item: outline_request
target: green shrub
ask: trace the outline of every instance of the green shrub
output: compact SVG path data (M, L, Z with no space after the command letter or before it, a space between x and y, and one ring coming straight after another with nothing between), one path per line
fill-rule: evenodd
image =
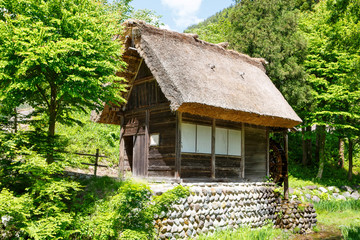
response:
M108 239L133 239L151 239L155 237L154 216L162 211L168 211L168 207L178 199L189 195L189 190L179 185L159 196L152 197L149 186L142 182L137 182L133 180L128 180L121 183L121 185L114 195L96 201L95 206L92 213L87 212L84 214L80 214L75 222L77 223L76 229L81 230L73 236L77 238Z
M75 214L69 211L69 206L76 193L81 189L79 183L60 176L63 170L64 162L55 162L49 165L44 158L28 150L23 150L21 155L14 159L8 167L10 172L24 185L22 188L9 189L16 192L12 192L5 188L2 188L0 196L1 201L0 208L0 213L1 217L8 216L11 220L8 226L3 226L6 232L9 225L13 231L17 233L18 237L37 239L45 239L68 238L73 232L72 226ZM6 185L12 187L5 182L2 186ZM4 239L13 239L9 236Z

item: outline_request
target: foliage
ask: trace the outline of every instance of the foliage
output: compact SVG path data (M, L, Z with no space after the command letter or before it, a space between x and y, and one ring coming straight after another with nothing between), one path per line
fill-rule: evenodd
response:
M349 226L343 226L339 229L341 229L342 236L343 236L345 240L355 240L359 239L360 233L360 223L356 224L352 224Z
M68 202L73 198L75 193L80 190L80 185L76 182L62 178L58 175L63 171L64 162L55 162L48 164L45 159L30 151L23 151L22 154L11 160L3 159L2 166L6 165L18 181L21 181L21 185L18 184L14 186L7 181L9 177L3 176L8 172L0 172L1 183L0 187L1 191L0 198L7 201L0 204L0 211L1 217L9 215L10 221L5 227L4 223L2 227L9 239L12 237L11 232L16 232L18 236L26 237L30 237L34 239L39 239L65 237L69 236L72 232L71 227L74 214L68 211Z
M215 43L226 42L228 34L231 28L230 20L229 19L229 15L231 11L231 7L227 8L226 8L220 12L217 13L211 17L200 23L189 27L183 32L188 33L194 33L198 34L200 39L213 43Z
M261 0L255 1L247 0L243 0L236 4L230 14L231 28L229 35L229 39L231 47L238 51L249 55L253 57L258 57L265 58L269 63L266 67L267 73L276 86L293 107L297 110L303 110L311 100L311 96L306 81L306 77L304 69L302 65L306 55L306 43L304 39L298 31L298 10L295 9L294 1L276 0Z
M151 25L158 27L164 26L164 24L160 20L162 16L161 15L157 15L155 11L147 9L141 9L134 11L133 9L130 17L134 19L142 20Z
M334 10L328 7L332 1L323 1L316 6L314 13L303 13L300 26L308 42L308 55L304 65L310 76L309 80L312 87L315 103L315 109L309 116L313 124L321 125L326 124L339 130L359 130L355 123L359 121L359 109L360 93L359 87L360 83L358 78L359 74L360 55L357 49L352 49L358 45L357 41L352 40L359 23L355 22L349 14L340 19L335 24L330 21ZM313 22L317 22L314 26Z
M146 236L146 239L155 237L153 221L155 215L159 215L161 211L167 211L169 206L179 198L187 196L189 193L188 189L184 188L180 185L159 196L151 197L151 192L149 188L145 183L130 181L125 181L120 186L116 194L103 200L97 201L94 210L91 214L82 215L78 216L78 223L82 223L77 227L81 230L78 236L82 238L89 237L99 239L115 239L119 236L124 239L131 234L134 239L145 239L142 237Z
M137 182L130 180L119 182L110 178L72 179L62 175L64 166L68 164L60 161L48 164L45 159L30 151L23 151L22 155L12 161L7 160L8 167L15 177L23 183L21 187L12 185L3 176L9 172L0 172L1 181L0 190L0 216L2 220L0 224L0 230L4 239L12 239L15 235L20 238L45 239L123 239L130 234L135 239L144 239L153 238L155 233L153 224L154 216L167 211L169 206L178 199L189 195L189 190L181 186L176 187L160 196L153 197L149 188L145 183Z
M64 150L71 153L77 152L78 153L84 153L95 154L96 149L100 149L100 154L109 157L107 158L101 158L100 161L105 161L111 165L118 163L119 155L119 149L118 151L120 130L119 126L113 125L95 123L90 120L90 110L85 113L77 113L73 114L74 118L81 122L81 124L73 124L71 125L59 124L56 130L56 134L58 135L66 142ZM67 158L71 157L73 162L94 162L93 158L69 154L65 154Z
M231 230L229 229L227 230L217 231L213 234L209 233L210 234L204 234L199 236L197 239L202 240L212 240L223 239L246 240L259 240L282 239L287 239L289 238L289 234L281 231L283 230L273 228L272 224L269 224L261 228L253 229L249 227L241 227L235 230Z
M121 30L120 22L121 14L99 1L87 0L83 1L33 0L22 0L18 1L0 0L0 65L0 100L12 106L18 106L23 103L28 103L35 109L34 113L43 120L48 130L50 149L51 151L56 122L68 123L74 120L70 114L76 111L82 111L84 107L97 108L106 102L116 103L122 101L120 93L124 90L121 79L114 74L125 65L120 61L121 47L120 42L113 39L114 35L119 34Z
M301 164L291 161L289 165L289 175L290 187L295 188L303 187L311 185L323 186L324 187L331 186L335 186L339 187L344 186L350 186L357 185L360 180L360 176L355 175L351 182L347 180L346 173L346 169L340 169L336 166L334 161L332 162L326 162L325 166L327 170L324 173L322 179L317 179L315 178L317 170L317 166L313 165L307 166L302 166Z
M360 9L355 1L340 1L336 3L331 0L326 1L322 1L315 7L313 12L302 12L300 23L300 28L308 43L308 54L304 64L306 70L309 75L309 80L314 98L313 107L313 111L309 112L305 115L305 121L312 125L317 125L322 128L321 133L328 135L324 130L326 125L328 132L333 132L340 138L346 138L353 143L358 136L360 131L360 79L359 81L360 69L359 36L358 29L360 25L359 20ZM321 156L318 177L321 178L322 168L325 159ZM320 152L323 152L324 148L320 146Z

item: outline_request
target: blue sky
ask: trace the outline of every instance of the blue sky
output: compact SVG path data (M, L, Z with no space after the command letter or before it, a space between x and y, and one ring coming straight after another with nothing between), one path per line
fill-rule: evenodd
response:
M197 23L216 13L229 6L235 1L231 0L134 0L129 4L136 9L147 9L154 10L157 15L162 15L161 21L165 24L164 28L170 29L176 31L181 32L189 26Z

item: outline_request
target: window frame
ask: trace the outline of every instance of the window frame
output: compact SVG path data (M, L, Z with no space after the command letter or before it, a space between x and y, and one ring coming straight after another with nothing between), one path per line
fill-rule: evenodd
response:
M212 134L212 127L214 126L207 124L199 124L191 122L182 122L181 133L181 154L195 154L212 155L211 150L212 140L211 142ZM243 129L241 127L240 129L232 128L221 126L216 126L215 128L215 155L218 156L233 157L237 158L242 157L242 141L243 141L242 137L242 133ZM210 140L209 138L210 146L210 152L199 152L198 149L198 126L206 127L210 128L211 133L210 134ZM183 124L192 125L195 127L195 128L193 136L195 139L191 140L194 144L194 148L193 146L194 151L184 151L183 148L183 142L184 138L183 133ZM217 136L216 132L217 129L221 129L226 130L226 153L216 153L217 138L216 137ZM229 142L230 140L230 131L238 132L238 139L240 140L238 145L239 153L237 154L229 154L229 150L230 146Z

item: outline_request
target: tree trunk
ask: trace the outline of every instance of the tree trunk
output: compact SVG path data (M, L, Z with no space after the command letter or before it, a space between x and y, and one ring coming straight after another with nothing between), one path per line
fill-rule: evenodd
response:
M302 130L302 165L305 165L303 166L307 165L308 161L307 156L307 148L305 134L305 127L303 127Z
M320 146L319 141L320 143L320 129L321 127L317 125L316 128L316 142L315 157L315 162L318 163L319 163L319 158Z
M18 109L14 108L14 133L17 133L18 129L17 124L18 126L18 117L17 110Z
M349 157L349 163L348 176L348 180L350 181L352 180L352 176L353 160L353 139L350 138L348 139L349 143L349 147L348 151Z
M49 107L49 120L48 125L49 123L48 132L48 139L47 158L47 163L49 164L55 161L54 160L53 154L54 156L55 131L57 112L57 102L56 100L57 96L57 92L55 87L51 86L51 97Z
M338 145L339 149L338 162L338 166L341 168L343 168L344 164L345 157L344 156L344 140L341 138L339 138L339 147Z
M309 166L312 162L312 141L310 135L311 137L311 126L307 126L309 127L306 127L306 134L307 138L306 140L307 156L307 163Z
M318 142L319 166L318 172L316 178L320 179L322 178L325 162L325 155L324 153L326 132L325 131L325 126L317 126L318 130L318 138L319 136Z
M311 127L307 126L309 127L303 128L302 129L302 146L303 150L302 163L305 167L305 165L310 165L312 161L312 146L311 139L309 136L311 133Z

